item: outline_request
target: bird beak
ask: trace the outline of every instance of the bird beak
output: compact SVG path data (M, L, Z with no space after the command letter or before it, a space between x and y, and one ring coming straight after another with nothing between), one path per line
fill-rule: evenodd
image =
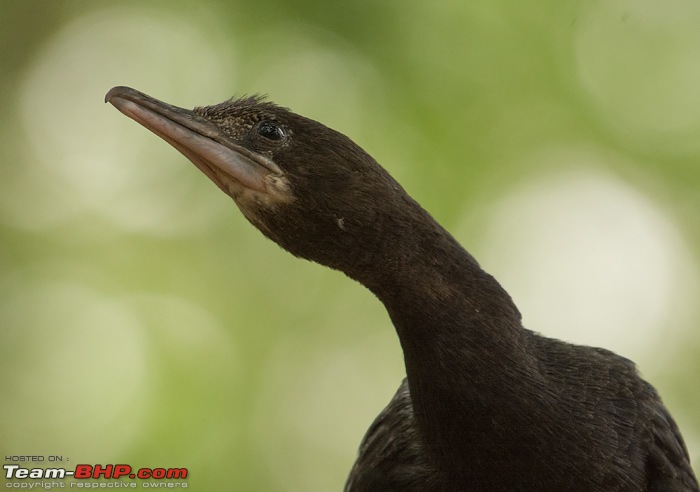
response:
M268 176L284 174L274 162L235 143L217 126L210 121L193 113L193 111L170 105L130 88L119 86L111 89L105 96L105 101L110 103L123 113L168 142L190 160L206 175L225 192L229 193L226 177L232 178L247 188L263 193L268 191Z

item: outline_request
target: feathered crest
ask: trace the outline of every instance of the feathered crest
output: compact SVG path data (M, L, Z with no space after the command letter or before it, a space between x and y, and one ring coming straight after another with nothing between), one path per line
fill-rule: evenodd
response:
M195 107L194 111L199 114L203 114L214 115L221 112L235 110L242 112L247 112L250 110L257 110L255 111L266 110L275 111L282 110L289 111L289 109L278 105L271 101L267 100L268 96L264 94L257 93L252 95L246 94L239 96L235 95L228 99L220 103L208 106L199 107Z

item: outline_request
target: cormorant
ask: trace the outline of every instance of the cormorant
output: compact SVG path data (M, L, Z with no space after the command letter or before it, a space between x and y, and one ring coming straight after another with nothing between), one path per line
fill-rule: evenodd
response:
M171 106L127 87L115 87L106 94L106 101L174 146L235 201L246 218L269 238L293 254L339 270L366 286L383 302L396 329L403 350L407 375L393 399L375 420L361 444L359 454L344 488L348 491L699 491L681 433L653 387L640 377L633 362L604 349L574 345L536 334L522 326L520 313L505 290L368 154L343 134L255 96L188 110Z

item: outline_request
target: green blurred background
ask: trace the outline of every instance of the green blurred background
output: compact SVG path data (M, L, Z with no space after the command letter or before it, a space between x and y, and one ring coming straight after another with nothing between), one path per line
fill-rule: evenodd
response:
M609 348L634 359L664 398L685 434L696 468L700 465L700 274L700 3L650 0L416 2L363 0L113 1L4 1L0 2L0 371L0 451L5 454L60 454L76 463L127 463L137 467L188 467L194 490L340 491L364 431L393 393L404 373L399 344L383 308L371 294L339 273L290 257L248 224L231 201L172 148L101 101L112 85L128 85L184 108L215 103L234 95L257 93L344 132L370 152L504 284L520 307L527 326L550 336Z

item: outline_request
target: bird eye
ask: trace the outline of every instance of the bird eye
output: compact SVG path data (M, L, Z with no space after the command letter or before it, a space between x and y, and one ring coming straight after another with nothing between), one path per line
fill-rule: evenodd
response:
M263 121L258 128L258 133L263 137L270 140L277 141L281 140L285 136L282 128L275 123L270 121Z

